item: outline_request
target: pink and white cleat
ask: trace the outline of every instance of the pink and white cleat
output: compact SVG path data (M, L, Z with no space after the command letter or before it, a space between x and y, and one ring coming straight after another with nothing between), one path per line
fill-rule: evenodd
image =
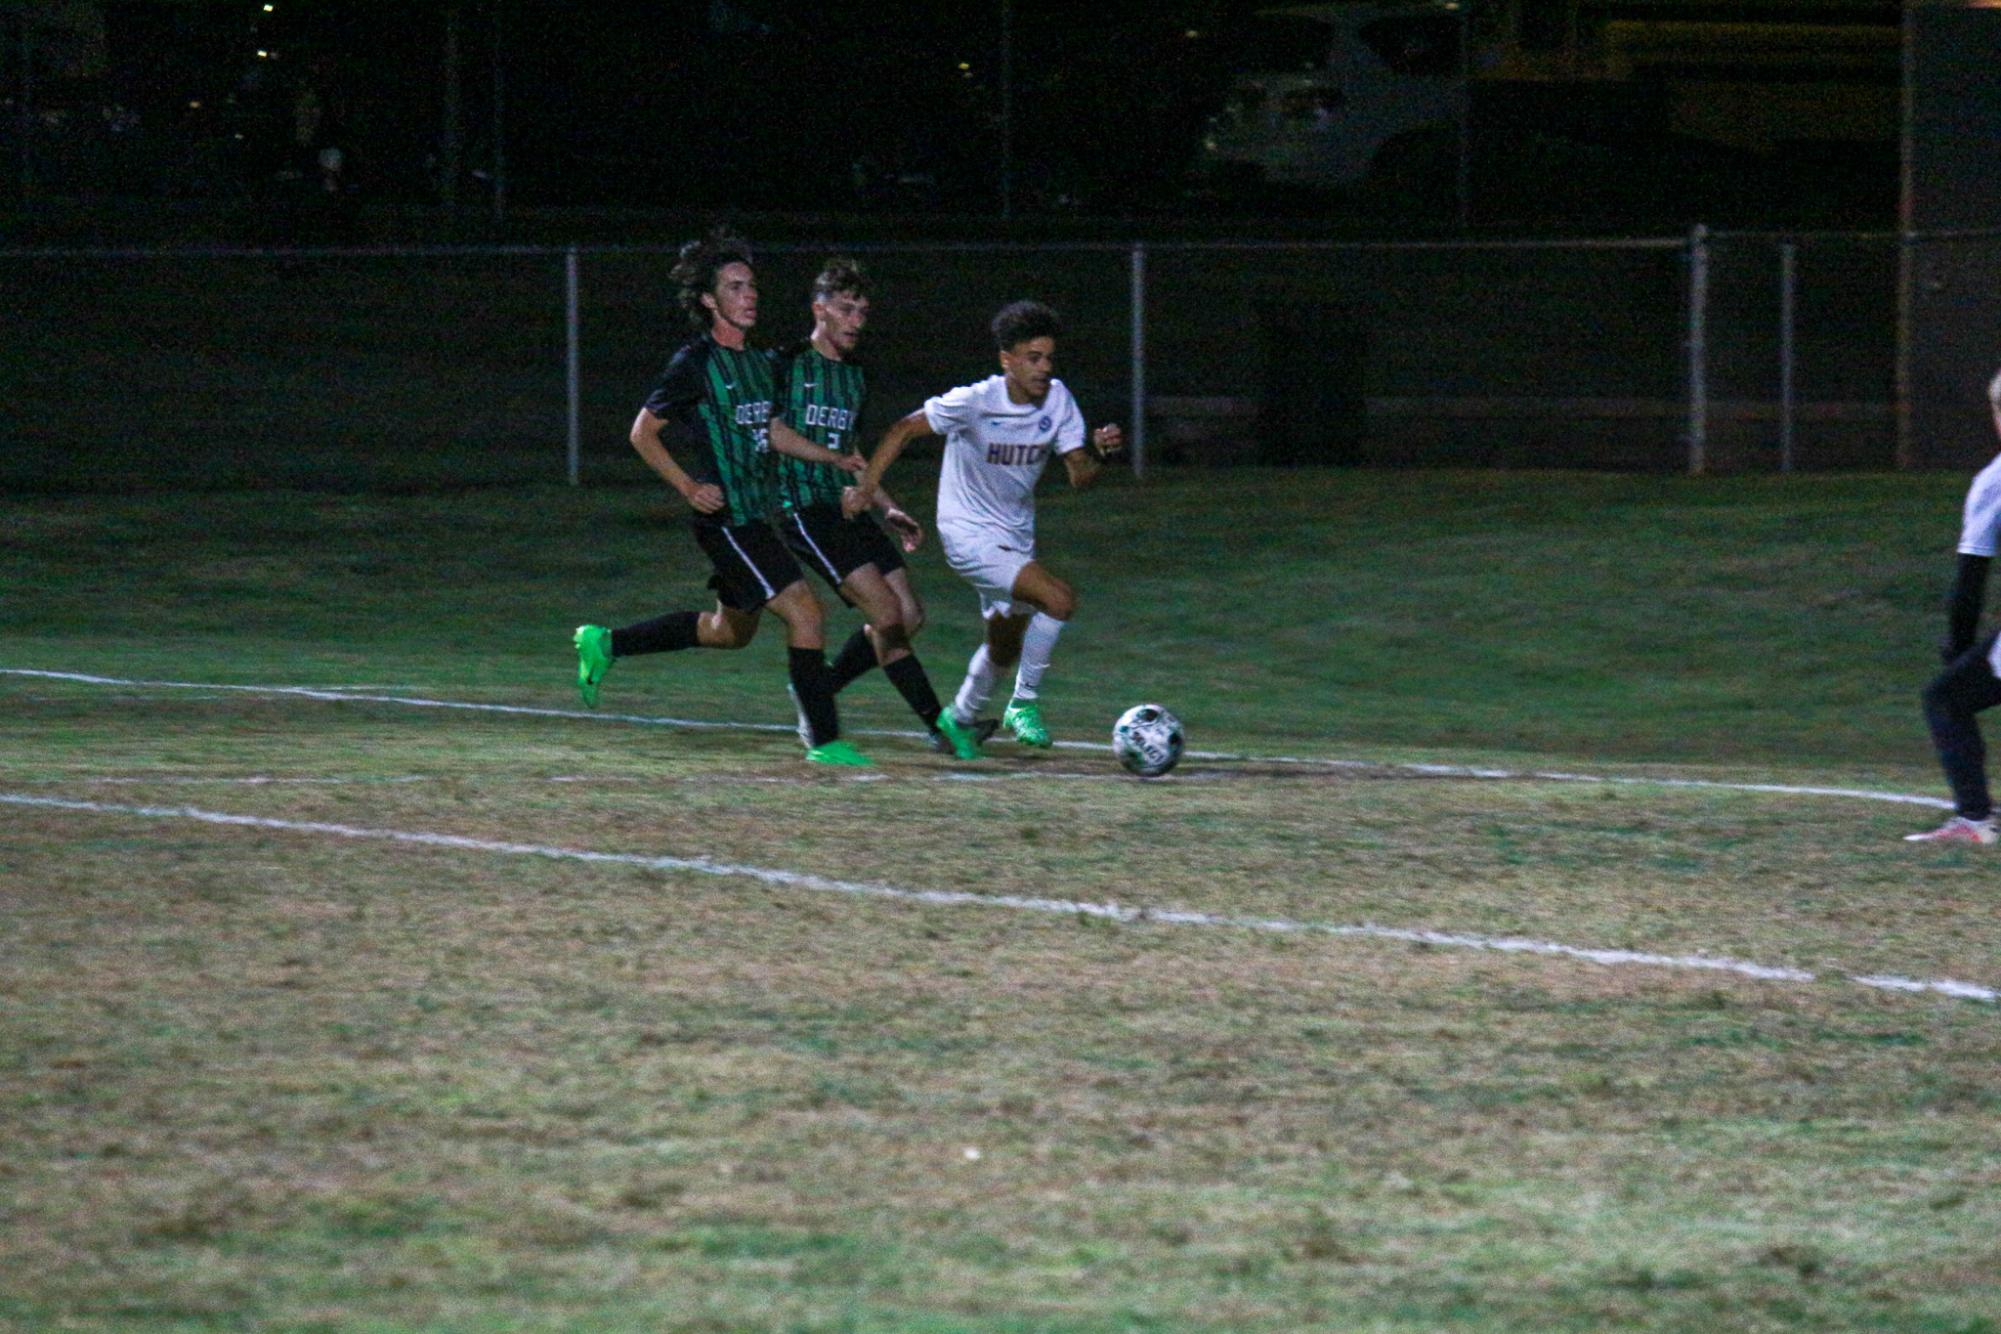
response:
M1905 836L1905 841L1934 843L1991 845L2001 839L2001 832L1992 816L1977 821L1956 815L1935 830Z

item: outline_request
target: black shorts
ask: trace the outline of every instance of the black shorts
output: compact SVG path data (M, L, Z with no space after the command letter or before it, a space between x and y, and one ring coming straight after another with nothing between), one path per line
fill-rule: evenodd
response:
M805 567L815 571L836 590L855 570L872 563L884 576L905 566L897 546L870 517L846 518L836 506L814 506L780 515L776 522L787 546Z
M801 568L769 525L762 522L732 526L696 523L693 527L697 542L710 559L715 571L708 583L724 607L747 612L759 610L790 585L804 578Z

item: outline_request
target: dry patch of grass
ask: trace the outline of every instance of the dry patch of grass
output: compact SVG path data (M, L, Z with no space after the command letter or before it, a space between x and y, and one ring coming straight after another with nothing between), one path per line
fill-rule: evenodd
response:
M1873 991L1312 936L1187 928L817 894L737 877L15 806L0 812L0 1201L0 1319L28 1328L943 1330L1980 1329L2001 1302L1997 1039L1991 1007ZM983 783L907 741L876 744L884 768L866 780L803 774L788 737L643 732L234 698L98 712L82 697L39 719L40 751L0 751L0 790L655 856L701 857L894 885L1544 936L1579 944L1722 953L1825 971L1883 969L1993 982L1988 865L1897 845L1907 811L1745 794L1191 768L1179 782L1131 783L1094 757L997 757ZM355 781L201 787L183 780L255 776Z

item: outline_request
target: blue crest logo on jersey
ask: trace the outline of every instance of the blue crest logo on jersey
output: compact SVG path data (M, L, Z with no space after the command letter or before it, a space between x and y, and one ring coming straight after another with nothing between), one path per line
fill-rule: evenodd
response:
M1040 432L1049 430L1052 424L1052 417L1045 415L1039 419L1036 429Z

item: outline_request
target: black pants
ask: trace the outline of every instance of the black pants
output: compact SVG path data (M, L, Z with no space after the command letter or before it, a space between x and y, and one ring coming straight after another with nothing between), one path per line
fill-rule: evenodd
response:
M2001 685L1988 661L1997 636L1989 635L1946 667L1922 692L1924 713L1939 758L1952 789L1957 813L1970 819L1984 819L1993 813L1985 765L1985 747L1975 715L2001 702Z

